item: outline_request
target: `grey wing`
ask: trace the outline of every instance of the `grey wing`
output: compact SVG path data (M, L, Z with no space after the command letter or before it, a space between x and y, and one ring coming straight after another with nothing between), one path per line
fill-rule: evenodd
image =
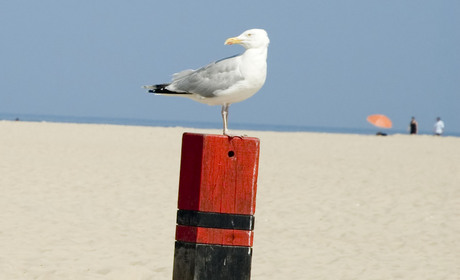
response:
M240 81L244 79L240 71L239 64L241 60L240 56L235 56L214 62L197 70L186 70L174 75L172 83L168 87L169 90L192 93L200 95L204 97L213 97L217 93L230 87Z

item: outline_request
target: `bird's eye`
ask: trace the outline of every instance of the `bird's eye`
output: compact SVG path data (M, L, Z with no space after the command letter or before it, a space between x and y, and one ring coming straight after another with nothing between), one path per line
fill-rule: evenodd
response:
M252 36L252 33L248 33L247 36L250 37Z

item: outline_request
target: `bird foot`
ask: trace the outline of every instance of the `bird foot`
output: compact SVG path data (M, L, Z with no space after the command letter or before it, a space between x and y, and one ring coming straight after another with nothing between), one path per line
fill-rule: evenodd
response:
M223 135L228 136L230 138L238 137L241 138L247 137L249 135L245 134L240 135L234 134L230 134L228 130L225 134L224 132Z

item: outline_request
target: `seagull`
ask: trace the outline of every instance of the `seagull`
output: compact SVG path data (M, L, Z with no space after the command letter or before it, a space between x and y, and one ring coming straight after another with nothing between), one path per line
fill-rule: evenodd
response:
M230 57L213 62L205 66L195 70L186 70L173 74L172 82L153 85L143 86L148 92L160 95L168 95L186 97L190 98L198 102L210 105L222 105L221 111L223 122L223 135L229 135L228 124L228 110L230 105L247 99L252 96L261 89L265 82L266 78L267 62L266 64L269 39L266 31L262 29L250 29L235 37L229 38L225 41L225 45L241 44L246 50L241 54Z

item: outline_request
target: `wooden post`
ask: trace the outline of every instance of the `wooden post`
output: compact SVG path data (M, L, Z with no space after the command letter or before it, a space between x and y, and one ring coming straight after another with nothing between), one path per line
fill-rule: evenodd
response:
M178 205L173 280L233 279L238 280L250 279L253 239L254 217L256 197L259 151L259 139L247 137L231 137L223 135L212 135L184 133L183 137L178 201Z

